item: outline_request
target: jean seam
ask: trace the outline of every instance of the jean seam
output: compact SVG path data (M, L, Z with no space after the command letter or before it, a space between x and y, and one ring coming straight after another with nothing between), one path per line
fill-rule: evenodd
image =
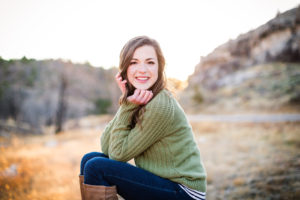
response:
M129 179L126 179L118 176L110 175L105 175L103 176L110 177L111 177L126 181L131 182L129 183L137 184L150 189L154 189L156 190L163 191L176 194L179 192L175 189L176 190L164 189L153 186L150 186L145 184L136 182Z

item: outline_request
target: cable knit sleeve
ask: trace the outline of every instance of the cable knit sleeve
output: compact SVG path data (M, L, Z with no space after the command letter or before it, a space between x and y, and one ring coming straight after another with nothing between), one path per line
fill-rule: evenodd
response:
M110 140L110 135L111 135L110 133L114 125L116 120L116 116L117 116L120 110L121 109L119 109L114 118L106 125L104 130L101 135L100 141L102 152L103 153L106 155L108 155L108 152Z
M113 127L111 131L111 135L109 149L108 154L110 158L116 160L126 162L142 153L149 147L157 141L164 136L165 131L172 121L174 112L174 108L169 96L163 92L160 92L155 98L146 105L146 110L144 114L140 125L137 124L133 129L128 128L131 118L132 110L136 105L132 103L122 104L118 113L116 116L116 122Z
M110 129L112 128L113 120L111 120L106 126L103 132L102 131L101 140L100 138L102 153L104 153L106 155L108 155L108 151L110 138Z

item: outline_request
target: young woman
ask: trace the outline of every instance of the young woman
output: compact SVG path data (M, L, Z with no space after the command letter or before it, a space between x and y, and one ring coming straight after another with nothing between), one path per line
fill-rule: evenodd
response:
M165 61L159 45L156 41L146 36L132 38L123 48L120 55L120 71L116 76L116 81L122 93L120 100L120 107L113 119L109 122L101 136L102 153L94 152L86 154L82 159L81 164L80 181L82 199L88 200L111 199L118 199L117 193L127 200L180 200L205 199L206 185L206 173L200 158L200 153L194 140L192 130L183 110L166 87L166 81L164 73ZM126 163L134 157L136 166Z

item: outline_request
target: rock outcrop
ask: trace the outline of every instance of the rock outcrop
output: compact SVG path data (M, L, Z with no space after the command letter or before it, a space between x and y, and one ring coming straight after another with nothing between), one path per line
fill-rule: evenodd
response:
M216 97L221 98L217 95L220 90L240 84L247 80L256 78L260 73L254 73L247 71L254 66L263 65L267 63L300 63L300 6L278 15L273 19L256 29L241 35L234 40L231 40L224 44L218 47L211 53L204 57L202 57L200 63L196 65L194 73L188 79L189 86L183 94L182 100L185 105L193 103L188 99L191 97L201 102L213 102L217 101ZM299 81L299 74L296 80Z

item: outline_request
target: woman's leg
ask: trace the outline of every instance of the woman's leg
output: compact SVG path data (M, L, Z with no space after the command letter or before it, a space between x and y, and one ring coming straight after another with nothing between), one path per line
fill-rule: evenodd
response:
M84 167L85 184L96 185L111 186L116 185L118 193L127 200L154 200L169 200L167 199L178 200L192 199L175 183L167 179L162 178L151 173L147 171L136 167L127 163L112 160L106 157L95 157L88 160Z
M83 175L84 169L84 167L87 161L95 157L103 157L107 158L109 157L105 155L105 154L97 152L92 152L85 154L82 158L80 168L80 175Z
M117 200L118 199L117 195L116 186L106 187L107 186L94 185L84 184L84 169L86 164L89 160L97 157L99 158L103 157L108 159L108 158L105 154L97 152L92 152L83 156L82 160L81 161L80 172L79 179L81 195L81 199L84 200L104 199L105 199Z

